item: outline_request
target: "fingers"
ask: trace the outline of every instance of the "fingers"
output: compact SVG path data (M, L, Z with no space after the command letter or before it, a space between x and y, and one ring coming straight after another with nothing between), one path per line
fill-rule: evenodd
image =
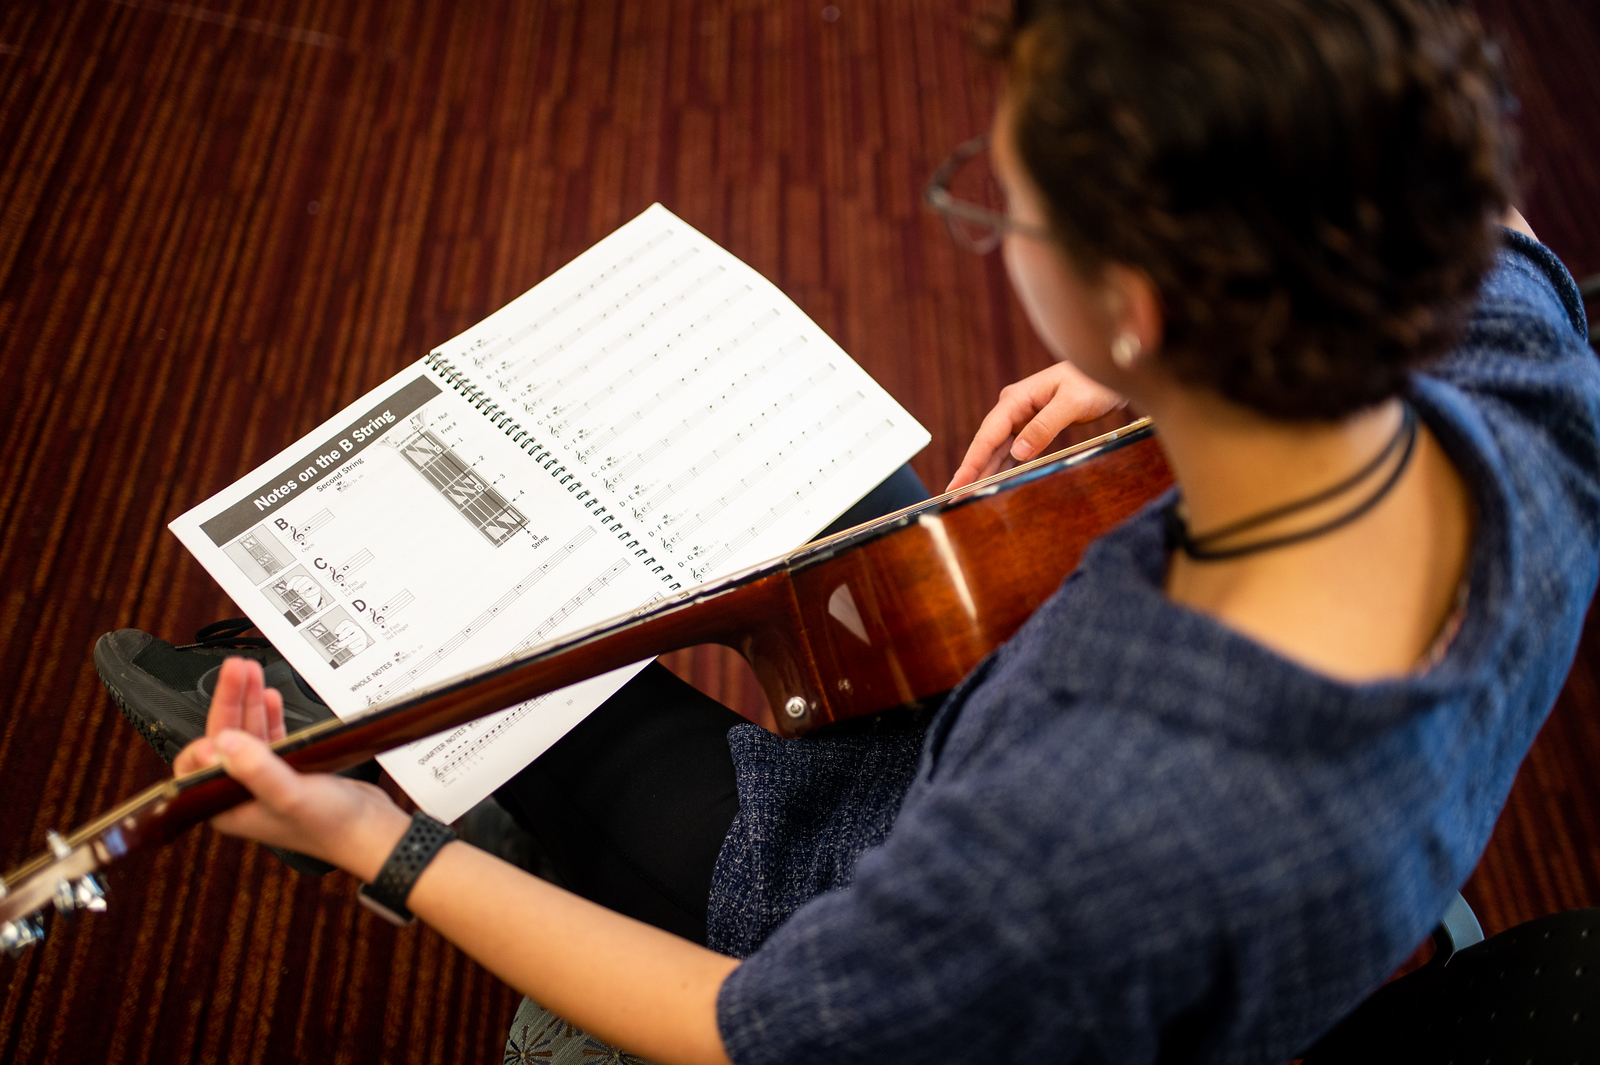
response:
M286 734L286 727L284 717L284 705L282 693L274 688L266 688L264 693L266 724L266 738L270 742L283 738Z
M1041 453L1059 433L1075 422L1099 416L1098 404L1093 401L1098 397L1086 396L1079 391L1062 388L1054 391L1038 411L1018 433L1011 449L1012 456L1019 461L1026 461Z
M950 491L998 472L1005 458L1014 433L1032 417L1036 409L1030 403L1026 392L1009 385L1001 394L996 405L983 420L957 471L946 490Z
M267 734L266 719L264 673L258 662L249 661L241 708L242 730L256 737L265 738Z
M410 820L380 788L328 774L301 774L276 755L263 741L239 730L228 730L211 741L225 771L251 792L255 799L212 818L212 827L226 834L241 836L327 860L370 881L376 874L402 834Z
M259 671L259 664L242 658L234 657L225 660L220 669L207 717L206 735L213 738L224 730L242 728L244 700L251 670Z
M220 670L207 718L206 735L213 738L228 729L240 729L256 737L269 740L281 738L285 733L281 692L265 686L263 669L259 662L239 657L233 657L225 660Z
M1069 363L1059 363L1003 389L996 405L984 419L947 490L953 490L998 472L1008 460L1027 461L1039 455L1059 433L1073 423L1095 419L1127 403L1122 396L1087 377Z
M178 754L173 763L174 775L181 775L207 768L216 764L216 756L212 739L208 737L203 737L188 745Z
M262 739L239 730L227 730L212 740L216 758L226 772L241 783L259 800L276 812L285 813L294 809L303 787L304 778L268 748Z

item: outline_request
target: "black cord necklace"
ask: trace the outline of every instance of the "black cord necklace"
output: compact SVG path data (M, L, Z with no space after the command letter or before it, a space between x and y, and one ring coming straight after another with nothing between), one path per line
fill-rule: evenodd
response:
M1402 401L1403 421L1381 452L1372 460L1345 480L1305 498L1280 505L1262 513L1247 517L1200 536L1191 535L1181 511L1181 498L1170 504L1164 512L1166 546L1168 550L1181 549L1191 558L1200 561L1229 559L1276 548L1318 537L1350 523L1369 511L1392 490L1407 467L1415 448L1418 421L1412 408ZM1373 476L1396 451L1403 447L1400 458L1386 479L1375 491L1349 510L1325 522L1300 531L1228 548L1213 548L1208 545L1308 509L1349 492Z

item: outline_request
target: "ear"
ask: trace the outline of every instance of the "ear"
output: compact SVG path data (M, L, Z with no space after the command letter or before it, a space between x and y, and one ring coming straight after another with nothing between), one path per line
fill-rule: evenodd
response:
M1139 343L1139 350L1149 355L1159 351L1164 338L1164 313L1160 296L1152 280L1143 270L1122 264L1113 263L1106 266L1102 278L1113 339L1131 331Z

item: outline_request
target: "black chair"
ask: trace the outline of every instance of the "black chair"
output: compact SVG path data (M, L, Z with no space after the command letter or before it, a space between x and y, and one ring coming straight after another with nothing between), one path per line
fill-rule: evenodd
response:
M1539 918L1515 927L1486 940L1465 901L1459 895L1434 936L1437 952L1424 967L1382 987L1304 1055L1303 1065L1497 1065L1600 1063L1600 909L1575 910Z

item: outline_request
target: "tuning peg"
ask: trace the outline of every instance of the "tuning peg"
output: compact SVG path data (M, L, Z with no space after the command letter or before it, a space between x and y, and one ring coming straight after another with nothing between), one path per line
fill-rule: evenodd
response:
M30 946L43 940L44 936L42 924L34 918L21 918L16 921L0 923L0 947L9 957L16 957Z
M87 874L73 884L74 898L77 908L96 913L106 912L105 888L93 874Z
M61 880L57 883L53 898L57 910L64 916L70 916L75 910L85 910L96 913L105 912L107 908L104 888L93 875L89 874L75 881Z
M72 884L66 878L57 882L53 896L53 901L58 912L64 916L70 916L77 904Z

